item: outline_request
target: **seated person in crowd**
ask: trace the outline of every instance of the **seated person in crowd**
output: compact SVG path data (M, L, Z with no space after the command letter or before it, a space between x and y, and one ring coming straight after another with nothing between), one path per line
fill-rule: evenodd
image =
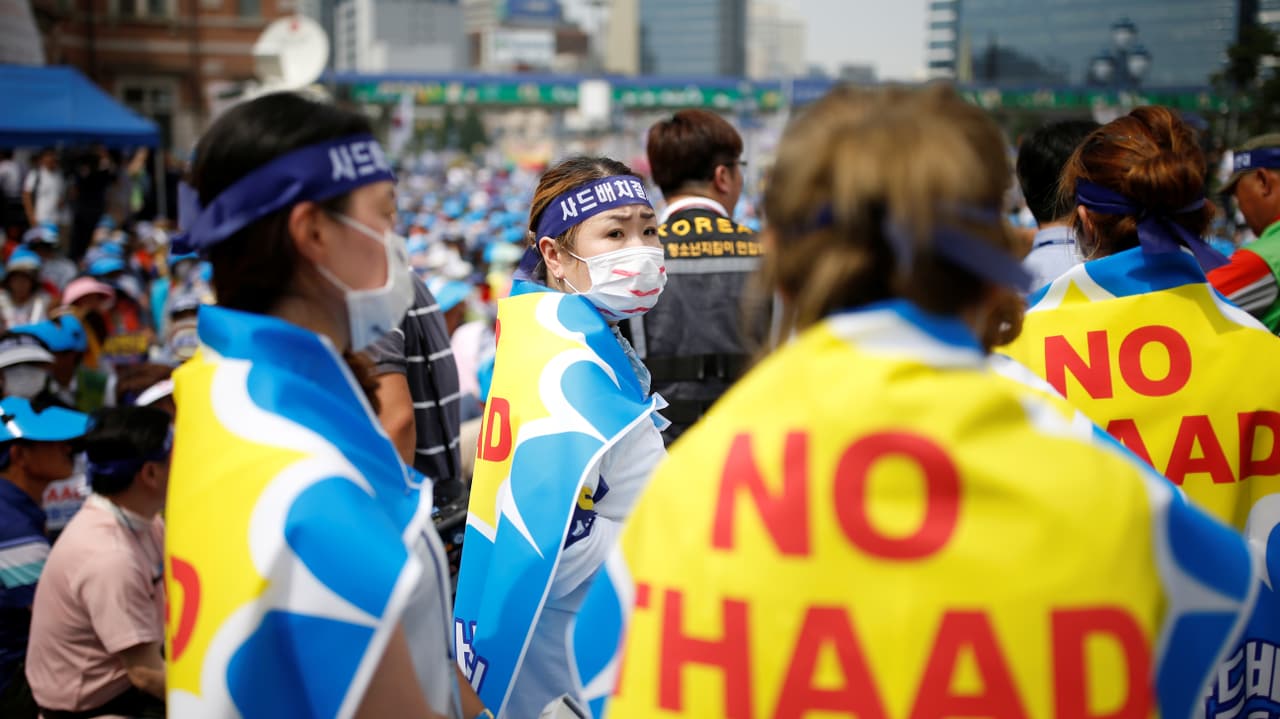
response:
M159 516L167 489L172 438L170 414L151 407L118 407L99 412L85 441L94 493L71 521L50 553L35 595L26 670L31 689L45 719L108 715L135 717L164 717L165 675L162 655L165 609L163 578L163 523Z

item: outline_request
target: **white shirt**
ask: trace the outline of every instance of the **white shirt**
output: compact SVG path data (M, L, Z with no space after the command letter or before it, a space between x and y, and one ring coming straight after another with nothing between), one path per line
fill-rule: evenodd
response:
M563 694L569 694L583 706L588 704L579 689L570 637L593 578L612 552L626 520L656 467L667 456L661 434L652 420L647 417L621 437L601 458L586 484L593 494L597 492L601 478L608 484L608 493L594 504L597 514L589 535L565 549L558 565L543 609L528 645L523 663L515 679L504 715L513 719L538 716L545 706ZM592 627L577 627L578 632L590 632Z
M1035 236L1031 251L1023 261L1023 267L1034 277L1031 286L1033 291L1055 280L1068 270L1082 262L1076 241L1070 229L1064 226L1054 226L1040 230Z
M34 193L33 201L36 223L57 222L63 198L65 185L61 173L41 168L32 169L28 174L22 191Z
M20 195L21 175L21 171L16 161L11 159L9 160L0 161L0 199L7 198L18 198Z
M666 223L673 214L688 208L697 207L713 211L725 218L732 218L727 210L718 202L710 198L699 196L687 196L671 201L664 209L659 219L659 223Z

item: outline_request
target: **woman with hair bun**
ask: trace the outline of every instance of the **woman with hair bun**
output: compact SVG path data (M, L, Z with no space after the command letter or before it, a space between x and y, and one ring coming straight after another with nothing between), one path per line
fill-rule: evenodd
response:
M1206 161L1192 129L1167 107L1141 107L1093 132L1077 150L1064 170L1060 190L1076 199L1074 228L1086 261L1031 296L1021 338L1001 350L1049 382L1077 408L1181 488L1196 503L1221 520L1264 542L1280 518L1280 500L1269 497L1280 489L1280 382L1266 369L1280 365L1280 342L1251 316L1225 301L1206 281L1205 272L1226 262L1202 240L1216 209L1205 197Z
M1206 688L1221 658L1234 650L1261 586L1241 536L1181 500L1171 486L1056 399L990 371L980 335L1008 296L1028 283L1000 208L1011 175L999 130L984 113L944 87L835 95L816 103L787 129L765 197L768 279L784 301L797 337L762 361L672 448L636 508L621 539L636 596L610 719L662 717L940 716L1188 716L1205 708ZM1174 527L1185 543L1168 550Z
M616 673L615 653L625 606L625 587L616 584L618 562L610 562L619 532L657 464L666 456L660 430L666 423L656 412L666 404L650 390L650 375L616 325L623 319L642 315L658 303L667 279L656 217L643 184L626 165L607 158L574 157L546 171L535 190L528 225L528 247L509 297L498 304L496 357L472 485L456 607L460 663L485 703L506 719L534 718L555 701L597 715Z

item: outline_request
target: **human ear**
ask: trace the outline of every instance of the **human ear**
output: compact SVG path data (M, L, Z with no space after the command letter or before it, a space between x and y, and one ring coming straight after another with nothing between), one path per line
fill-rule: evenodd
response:
M538 249L547 268L548 282L552 279L559 280L563 279L565 272L564 261L560 254L560 250L555 240L544 236L538 240Z
M729 165L717 165L714 171L712 182L717 192L724 194L730 194L734 188L734 167Z
M290 210L288 218L288 229L292 240L299 254L313 264L322 265L328 253L327 232L322 231L323 221L321 208L314 202L303 202L296 205Z

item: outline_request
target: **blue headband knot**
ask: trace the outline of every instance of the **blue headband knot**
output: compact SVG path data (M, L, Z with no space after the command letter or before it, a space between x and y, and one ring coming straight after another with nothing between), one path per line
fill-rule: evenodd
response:
M933 253L976 277L996 285L1005 286L1025 294L1031 289L1032 277L1017 259L986 241L956 227L942 224L932 230L930 249ZM907 226L886 217L882 224L882 232L900 268L908 270L915 262L915 244ZM963 219L981 224L998 225L1003 221L998 211L956 203L945 208ZM830 205L821 208L812 229L822 229L834 226L834 214Z
M1228 264L1229 260L1185 227L1174 220L1174 216L1186 214L1202 209L1207 202L1203 197L1169 213L1156 212L1110 189L1088 180L1080 179L1076 184L1076 202L1090 210L1104 214L1134 216L1138 223L1138 240L1143 251L1149 254L1181 253L1183 246L1190 250L1204 271Z
M221 192L206 206L201 205L197 191L185 183L179 184L179 219L183 232L172 238L172 251L179 254L195 252L203 253L261 218L304 201L319 202L346 194L364 185L382 181L394 182L396 178L379 144L371 135L356 135L306 146L285 154L252 171Z

